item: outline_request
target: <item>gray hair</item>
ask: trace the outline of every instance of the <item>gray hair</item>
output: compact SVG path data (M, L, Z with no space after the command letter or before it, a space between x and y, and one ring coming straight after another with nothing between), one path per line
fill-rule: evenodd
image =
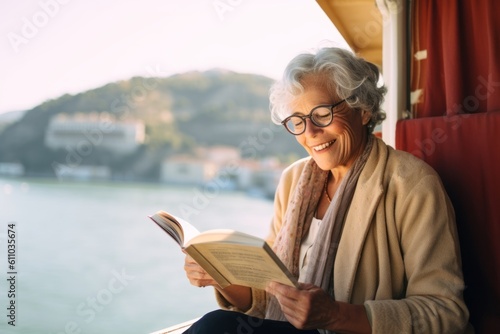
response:
M387 90L384 85L379 85L380 72L377 66L354 55L351 51L334 47L327 47L319 50L316 54L308 53L300 54L291 60L286 68L281 81L277 81L271 88L270 97L271 117L274 123L280 124L283 119L290 115L289 105L293 99L304 91L303 83L305 79L317 79L319 83L323 84L332 95L336 93L340 100L352 97L346 101L352 109L371 111L372 116L367 126L370 133L373 131L374 127L385 119L385 114L380 108Z

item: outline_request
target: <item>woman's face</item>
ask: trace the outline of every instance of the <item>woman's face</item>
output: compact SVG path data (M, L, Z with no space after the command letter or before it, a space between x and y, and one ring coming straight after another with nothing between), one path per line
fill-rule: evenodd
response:
M368 112L351 109L347 103L342 103L334 109L334 113L332 123L325 127L318 127L313 124L309 118L306 119L306 128L303 134L296 136L297 141L300 143L316 162L321 169L326 170L331 170L337 167L345 167L349 168L356 159L362 152L366 143L367 135L366 125L369 121L371 114ZM330 94L327 89L316 83L311 83L303 82L305 89L303 94L297 96L290 105L292 113L308 115L313 108L322 104L333 104L339 101L340 99Z

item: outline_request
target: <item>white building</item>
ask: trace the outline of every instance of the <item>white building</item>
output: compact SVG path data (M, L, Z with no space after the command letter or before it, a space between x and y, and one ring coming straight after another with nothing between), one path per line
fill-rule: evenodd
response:
M71 116L64 114L60 114L52 118L48 126L45 136L45 145L52 149L69 149L87 152L99 147L108 149L119 154L125 154L132 153L140 144L144 143L145 135L145 124L141 121L117 121L114 117L107 113L99 113L83 114L79 113Z
M162 164L161 169L161 179L163 182L183 184L204 184L218 178L224 178L224 186L230 188L235 187L236 180L233 174L229 173L240 161L240 155L238 149L226 146L216 146L212 147L202 147L198 148L193 156L180 155L167 158Z
M111 171L109 167L105 166L78 165L70 167L68 166L64 166L54 171L58 179L61 180L67 179L84 181L93 180L108 180L111 176Z
M0 175L7 176L20 176L24 175L25 172L24 167L21 163L1 162L0 165Z
M200 159L186 156L176 156L175 157L167 158L162 164L160 178L162 182L181 184L193 184L198 185L203 184L213 179L217 171L217 166L215 163L208 161L204 161Z
M269 197L273 196L280 177L281 173L284 168L277 160L270 159L264 160L242 160L237 149L220 147L204 148L198 150L195 156L178 155L170 157L164 160L161 167L161 181L169 183L196 185L204 185L211 184L216 186L220 189L235 189L246 190L260 196Z
M214 146L206 148L200 148L197 153L199 157L201 157L206 160L213 162L219 165L229 164L230 162L239 161L241 157L239 149L234 147L226 146Z
M267 159L269 160L262 160L258 161L254 160L245 160L241 162L237 169L237 174L238 187L241 189L246 189L249 193L265 197L273 197L283 170L285 167L275 160Z

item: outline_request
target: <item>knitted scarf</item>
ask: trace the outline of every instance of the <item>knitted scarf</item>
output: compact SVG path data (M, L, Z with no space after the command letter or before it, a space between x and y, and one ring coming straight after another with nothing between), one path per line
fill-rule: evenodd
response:
M317 236L308 256L311 260L306 273L299 278L301 282L313 284L320 287L334 297L333 283L333 268L343 226L356 186L358 178L367 160L373 144L373 136L369 136L367 144L363 152L346 174L340 184L324 216L318 231ZM276 238L273 249L295 277L299 277L299 259L301 242L308 230L323 190L323 186L329 172L321 170L312 158L310 159L303 170L284 217L283 225ZM270 319L286 321L279 304L273 296L269 295L265 318ZM320 330L321 333L331 333L330 331Z

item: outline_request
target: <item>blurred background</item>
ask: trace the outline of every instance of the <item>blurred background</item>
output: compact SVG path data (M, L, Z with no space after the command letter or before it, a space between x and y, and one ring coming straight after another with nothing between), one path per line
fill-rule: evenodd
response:
M188 220L200 229L231 228L265 237L272 214L272 200L279 175L285 166L306 153L282 128L270 123L268 90L294 55L326 45L349 48L316 1L299 0L253 1L202 0L190 1L85 1L40 0L0 3L1 60L0 65L0 264L0 292L8 289L7 246L8 226L14 224L16 231L16 327L9 325L6 309L12 299L5 293L0 294L0 307L5 310L0 325L1 333L149 333L199 316L216 307L212 291L189 286L182 268L184 258L177 245L146 217L159 210L167 210Z

